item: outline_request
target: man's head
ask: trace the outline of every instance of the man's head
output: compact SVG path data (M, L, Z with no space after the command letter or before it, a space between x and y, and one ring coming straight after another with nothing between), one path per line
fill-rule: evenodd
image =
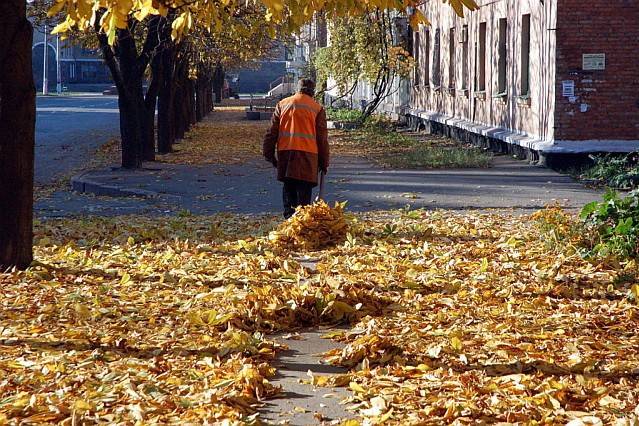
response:
M298 92L301 93L305 94L312 97L315 95L315 88L316 86L314 81L310 79L300 79L298 82Z

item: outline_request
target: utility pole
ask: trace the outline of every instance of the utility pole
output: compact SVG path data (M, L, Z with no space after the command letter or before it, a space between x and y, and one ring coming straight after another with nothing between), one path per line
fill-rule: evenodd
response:
M43 95L48 95L48 28L46 24L44 26L44 39L43 50L44 54L43 61Z
M61 73L60 50L60 38L58 33L56 36L56 73L57 79L56 90L57 94L61 94L62 92L62 82Z

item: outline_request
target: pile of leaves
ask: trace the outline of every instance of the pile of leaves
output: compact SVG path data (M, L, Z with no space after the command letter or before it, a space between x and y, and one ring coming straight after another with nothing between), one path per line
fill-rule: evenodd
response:
M326 384L345 383L351 388L358 412L372 424L519 423L529 424L635 424L639 419L639 338L634 331L639 324L638 269L634 261L615 262L589 261L568 247L551 250L540 242L540 233L529 217L465 214L410 212L394 220L392 232L387 232L388 224L365 221L370 237L360 236L357 244L346 246L322 267L323 273L349 277L372 286L394 301L386 315L365 317L355 328L339 337L348 346L326 353L326 362L352 368L347 378L333 377Z
M276 247L288 249L319 250L332 247L345 241L349 230L349 224L344 212L345 202L337 203L331 208L325 201L321 200L310 205L298 207L294 215L271 234L270 239Z
M338 384L351 389L354 413L364 424L426 424L496 422L629 425L639 420L639 285L639 269L633 260L585 259L570 246L544 244L543 233L530 216L405 210L362 214L345 243L312 253L318 267L312 271L295 259L307 251L274 250L270 236L277 218L229 215L176 217L167 220L139 217L57 219L36 223L36 262L28 271L0 273L4 297L0 299L0 422L208 423L249 423L260 420L255 411L265 399L276 397L278 390L269 382L279 347L267 337L273 331L294 331L305 325L345 323L356 327L330 334L347 346L325 354L325 361L349 368L347 375L312 378L313 385ZM570 224L559 210L543 215L565 224L561 231L570 234Z

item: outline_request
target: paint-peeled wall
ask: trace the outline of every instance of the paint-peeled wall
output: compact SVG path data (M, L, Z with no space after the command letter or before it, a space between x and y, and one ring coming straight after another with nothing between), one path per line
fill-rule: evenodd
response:
M497 132L520 134L540 140L550 141L554 138L555 60L555 40L556 0L487 1L479 1L480 9L461 18L457 17L449 6L439 1L431 1L422 6L422 11L431 22L431 26L422 26L414 38L418 65L415 71L410 106L413 113L437 114L453 124L458 122L460 126L476 125ZM523 60L527 50L527 60ZM526 31L528 19L530 24Z

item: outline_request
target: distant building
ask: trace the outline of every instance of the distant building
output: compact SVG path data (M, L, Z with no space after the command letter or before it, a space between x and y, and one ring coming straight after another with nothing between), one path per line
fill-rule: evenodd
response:
M328 45L328 40L327 21L323 14L316 13L310 23L302 27L301 31L295 36L289 57L287 61L287 70L294 78L298 79L302 77L315 77L311 75L306 75L310 69L309 65L312 60L314 55L317 50Z
M284 44L281 43L276 46L268 59L254 62L252 67L242 68L244 69L229 70L227 74L231 77L232 87L237 93L246 94L266 94L287 74L286 63L289 53Z
M60 55L60 71L61 83L63 87L89 91L98 91L113 84L109 70L100 56L99 52L81 47L70 40L61 40L57 43L57 37L49 34L47 38L48 70L48 87L51 92L56 91L57 75L57 52L56 47L59 43ZM38 90L42 90L44 69L44 45L45 33L44 28L35 27L32 50L33 70L35 83ZM47 31L51 31L50 26Z
M325 46L327 38L326 29L326 21L321 15L317 14L311 23L303 27L300 33L296 35L290 43L279 43L272 54L270 59L258 62L256 69L250 69L234 70L229 72L233 79L238 79L233 88L240 93L267 94L272 97L276 98L288 95L295 91L297 80L303 76L309 76L309 64L316 49Z

